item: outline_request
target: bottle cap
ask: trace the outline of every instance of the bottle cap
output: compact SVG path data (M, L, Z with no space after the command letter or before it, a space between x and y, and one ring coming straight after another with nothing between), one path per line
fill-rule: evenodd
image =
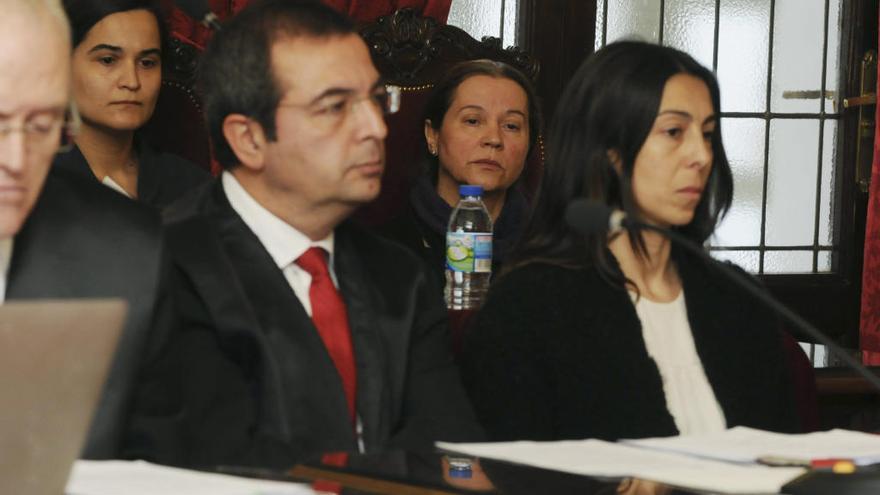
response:
M483 192L482 186L476 185L459 185L459 192L460 196L481 196Z

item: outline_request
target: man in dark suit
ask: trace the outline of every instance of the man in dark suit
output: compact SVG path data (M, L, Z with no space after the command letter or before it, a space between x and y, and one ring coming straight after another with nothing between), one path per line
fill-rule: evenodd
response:
M171 207L167 236L181 290L175 295L182 323L162 341L161 357L146 370L131 431L129 455L180 465L250 464L287 467L303 456L332 451L379 451L392 448L429 448L434 440L478 440L482 434L467 403L451 355L442 299L414 254L363 229L346 220L355 209L378 196L384 163L385 111L391 108L389 94L372 63L367 47L348 20L319 2L286 1L255 3L219 31L204 55L201 70L204 104L216 156L226 170L216 182Z
M161 242L159 217L110 190L66 172L48 170L61 141L70 141L76 122L68 108L70 60L69 27L58 0L15 0L4 3L4 12L0 21L0 149L0 300L117 297L129 302L129 316L82 455L89 458L112 458L117 456L134 378L152 318L160 276Z

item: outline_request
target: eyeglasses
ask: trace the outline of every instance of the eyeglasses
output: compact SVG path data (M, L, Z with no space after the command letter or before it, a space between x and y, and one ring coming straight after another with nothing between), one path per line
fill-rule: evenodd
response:
M358 97L344 94L328 97L317 103L306 105L291 103L280 103L278 107L302 109L307 112L314 127L320 131L330 132L341 127L353 113L356 105L363 101L369 102L385 115L394 114L400 109L401 91L399 87L391 85L384 85L377 88L369 95Z
M57 146L57 152L69 151L73 146L75 137L81 124L81 118L75 106L72 102L63 114L58 111L41 112L27 118L22 125L14 125L7 121L0 120L0 141L5 141L13 132L21 132L25 138L25 145L28 150L47 150L52 146ZM61 129L62 131L59 139L58 134Z

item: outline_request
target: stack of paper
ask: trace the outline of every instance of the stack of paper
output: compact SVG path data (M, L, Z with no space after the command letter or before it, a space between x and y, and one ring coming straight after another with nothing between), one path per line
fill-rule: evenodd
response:
M588 476L641 478L683 488L724 493L778 493L782 486L804 473L805 469L794 467L770 467L758 464L761 459L773 458L809 464L812 459L847 459L861 465L880 462L880 436L863 433L841 430L795 435L780 434L743 427L738 427L714 434L627 440L615 444L596 440L548 442L515 442L472 444L437 443L440 448L458 453Z
M863 465L880 463L880 436L853 431L839 430L793 435L775 433L743 427L737 427L714 434L633 440L626 440L625 443L639 447L731 462L753 463L761 459L771 458L809 463L810 459L822 459L835 458L851 460L858 465Z
M766 466L734 464L698 458L680 454L651 450L623 444L618 444L595 440L544 442L519 442L459 444L441 442L437 444L442 449L463 454L581 475L620 478L631 477L654 481L677 487L721 493L778 493L782 486L804 473L804 468L771 468Z
M75 463L66 488L66 495L153 495L157 494L172 495L311 495L315 492L307 486L294 483L258 480L166 467L139 461L80 461Z

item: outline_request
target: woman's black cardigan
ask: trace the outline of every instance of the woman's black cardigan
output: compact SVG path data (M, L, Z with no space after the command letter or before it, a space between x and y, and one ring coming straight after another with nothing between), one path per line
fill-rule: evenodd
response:
M534 439L539 440L594 438L610 440L679 434L667 408L658 369L646 351L639 318L627 292L606 282L594 268L576 270L535 262L515 269L497 280L466 337L462 366L463 380L480 419L492 440ZM796 430L791 379L777 318L747 294L724 279L716 268L696 259L673 252L684 289L688 318L701 362L730 428L737 425L786 432Z
M136 142L139 163L137 189L137 201L161 210L199 185L212 179L210 174L193 163L176 155L157 151L144 142ZM70 151L58 154L53 162L53 167L70 170L98 180L95 176L80 149L74 146Z

